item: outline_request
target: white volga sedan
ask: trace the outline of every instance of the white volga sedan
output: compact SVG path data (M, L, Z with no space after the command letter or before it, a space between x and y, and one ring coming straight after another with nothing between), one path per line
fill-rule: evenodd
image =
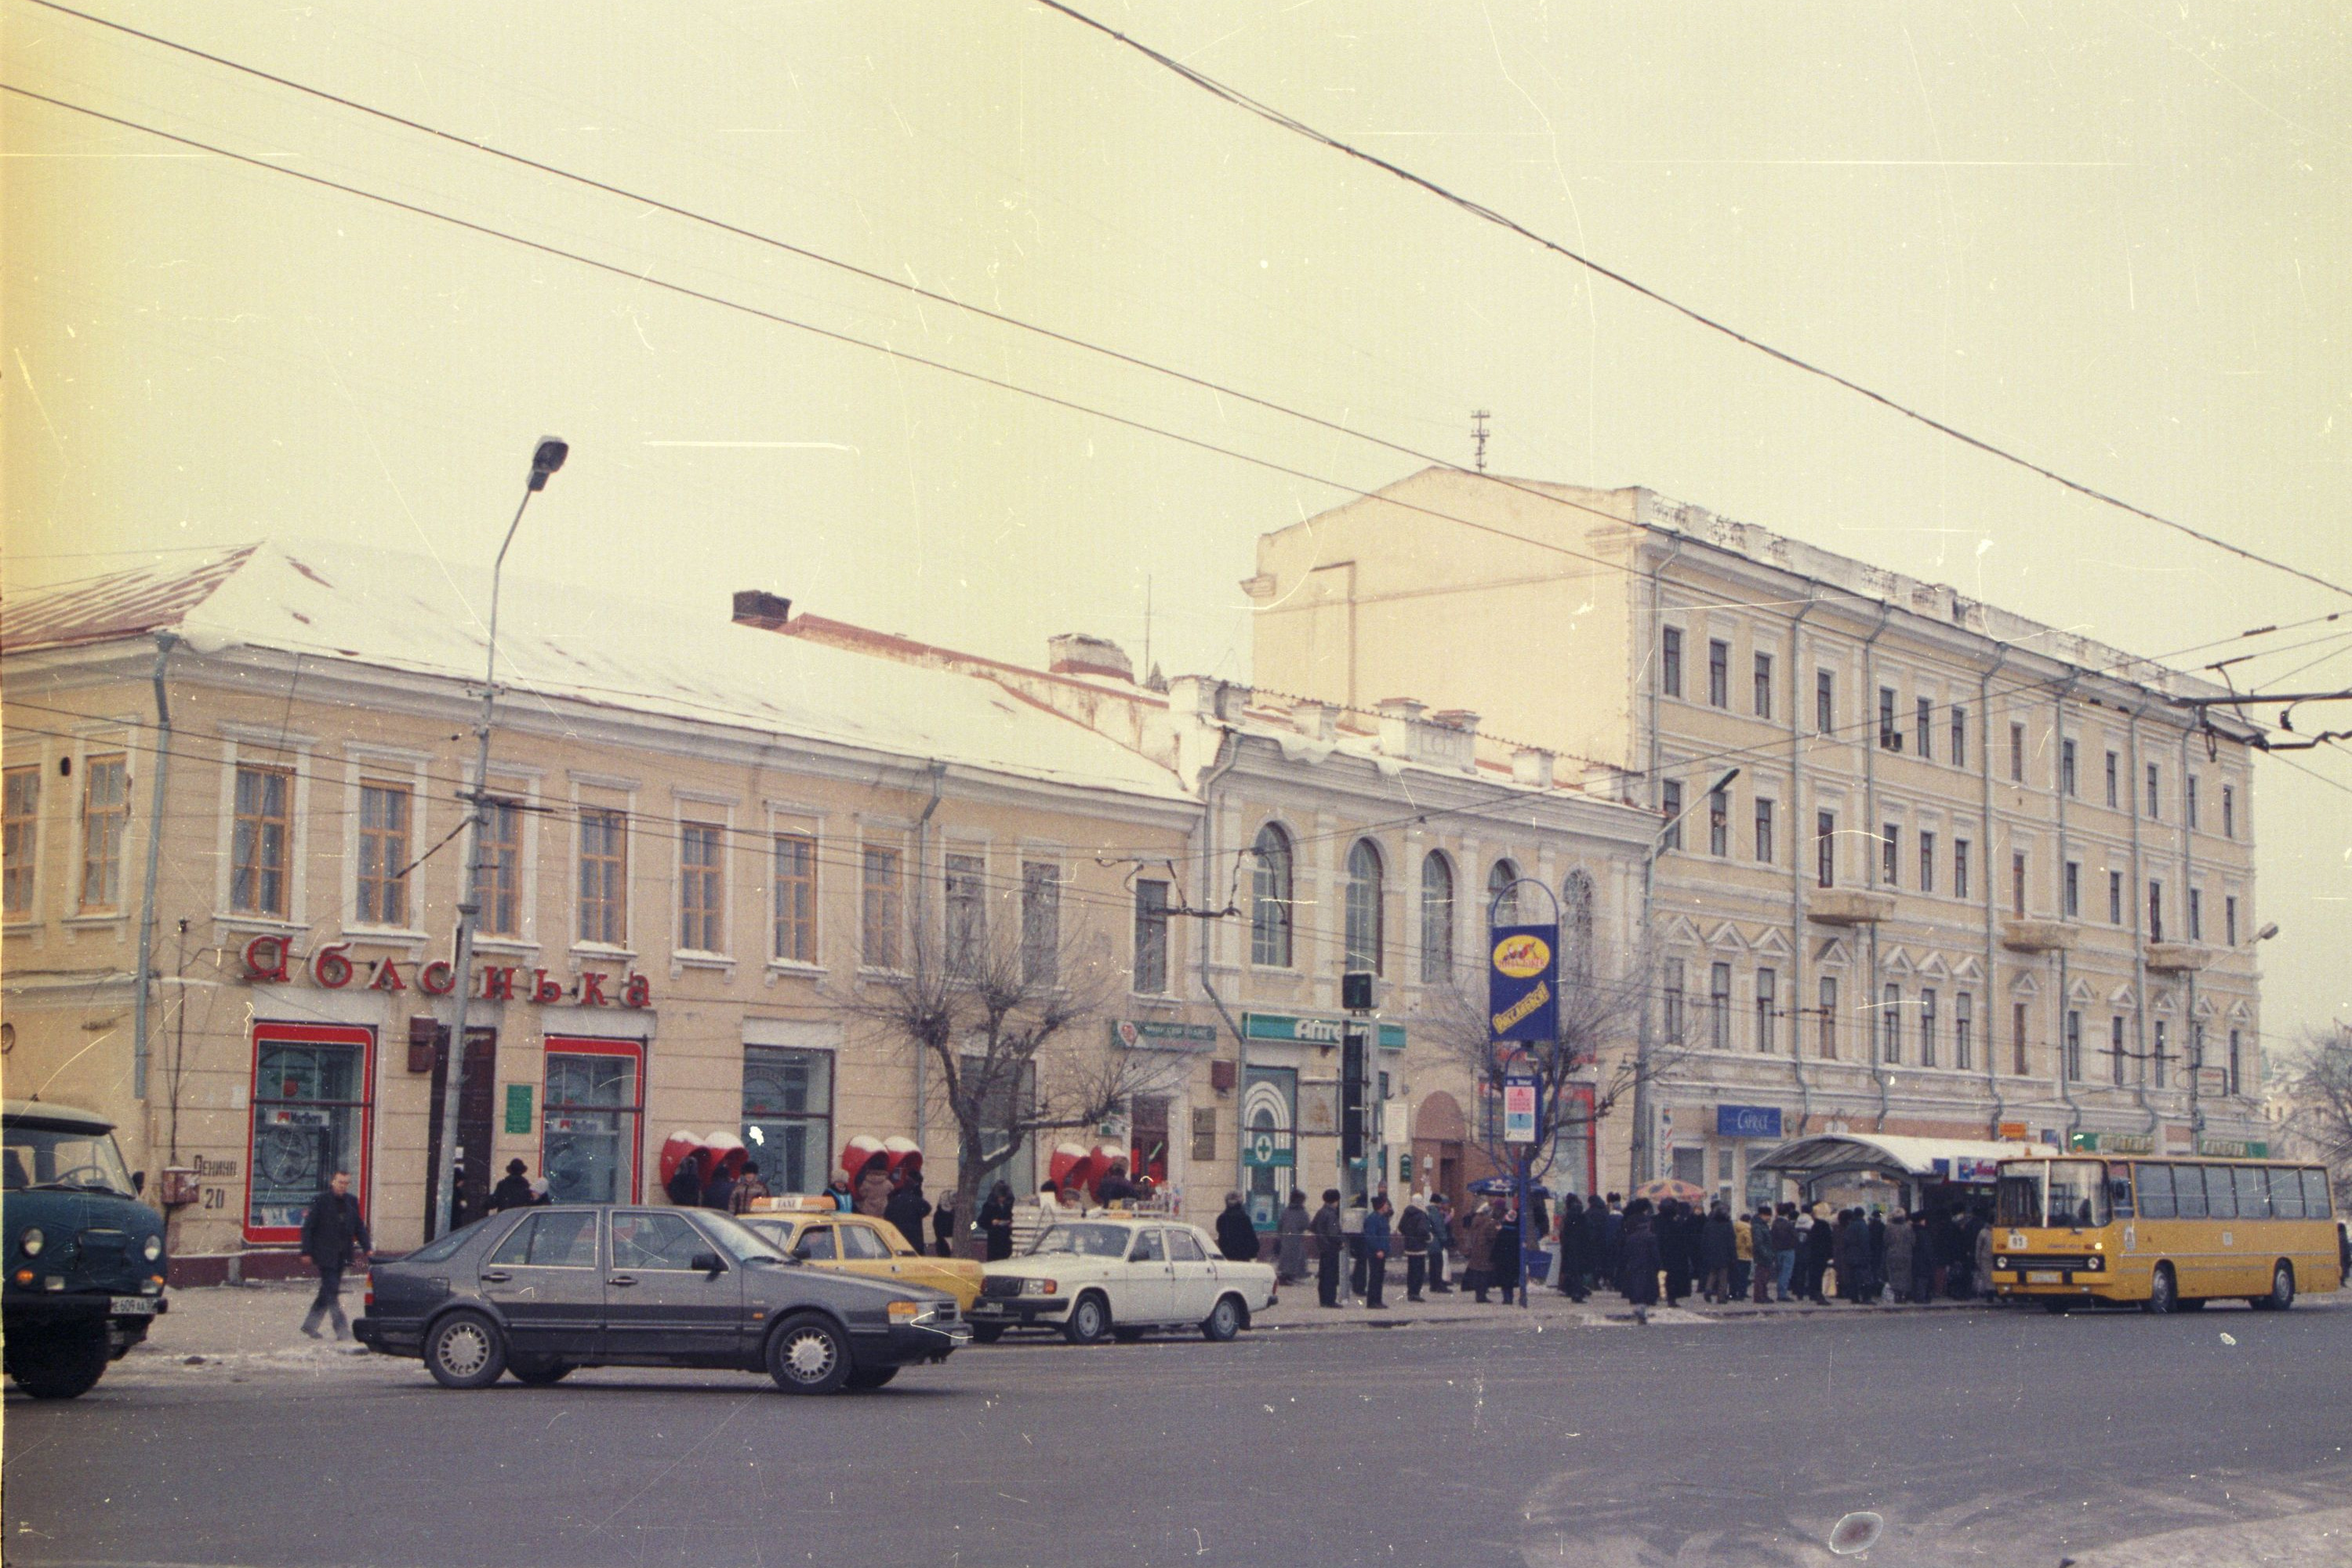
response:
M1276 1300L1276 1275L1269 1264L1225 1260L1198 1226L1164 1218L1106 1216L1057 1221L1041 1233L1025 1255L985 1264L982 1289L968 1316L975 1340L990 1343L1010 1328L1058 1328L1070 1343L1093 1343L1107 1336L1130 1342L1155 1329L1197 1329L1209 1341L1228 1342L1249 1324L1251 1314Z

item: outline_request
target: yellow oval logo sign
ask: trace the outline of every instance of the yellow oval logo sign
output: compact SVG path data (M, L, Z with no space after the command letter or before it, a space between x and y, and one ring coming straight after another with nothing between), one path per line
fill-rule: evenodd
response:
M1521 932L1506 938L1494 948L1493 967L1500 973L1514 979L1526 979L1548 973L1552 965L1551 949L1541 938Z

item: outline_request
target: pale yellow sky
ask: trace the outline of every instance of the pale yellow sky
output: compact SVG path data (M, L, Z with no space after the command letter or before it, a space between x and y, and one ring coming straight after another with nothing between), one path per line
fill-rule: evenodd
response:
M154 552L285 533L342 533L468 561L494 551L535 437L562 433L574 454L516 544L514 570L722 607L731 588L763 585L823 613L1022 658L1068 628L1140 642L1147 577L1163 666L1247 675L1246 575L1255 535L1411 472L1412 460L341 110L19 0L0 0L8 82L600 259L607 273L10 97L5 128L5 531L13 584L85 575ZM2352 605L2063 492L1728 343L1376 173L1218 103L1095 33L1023 3L182 6L88 0L94 13L1429 451L1465 458L1470 409L1493 410L1495 468L1570 483L1641 484L2151 654ZM2093 485L2338 581L2352 581L2347 476L2352 50L2339 4L1665 5L1100 3L1096 15L1292 114L1417 170L1692 305ZM2268 1031L2352 1016L2352 757L2327 750L2259 772ZM671 281L1308 472L1318 484L664 291ZM2256 682L2323 657L2295 684L2352 685L2351 636L2239 668Z

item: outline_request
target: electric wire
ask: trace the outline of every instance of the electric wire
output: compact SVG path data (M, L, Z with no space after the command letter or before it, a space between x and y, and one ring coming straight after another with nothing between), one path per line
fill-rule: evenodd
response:
M2279 571L2349 598L2352 588L2236 544L2096 489L1927 414L1848 377L1758 339L1540 234L1501 213L1466 198L1431 179L1334 137L1148 46L1060 0L1036 2L1139 54L1213 96L1286 131L1373 167L1477 218L1569 260L1696 324L1798 371L1840 386L1883 408L1989 456L2050 480L2067 490L2161 526L2244 560Z

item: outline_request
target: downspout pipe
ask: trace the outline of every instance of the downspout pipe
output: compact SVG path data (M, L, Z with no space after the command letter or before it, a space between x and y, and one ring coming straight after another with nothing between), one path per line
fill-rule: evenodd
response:
M2202 1026L2197 1016L2197 969L2186 970L2183 1016L2184 1052L2189 1076L2189 1103L2192 1152L2199 1152L2205 1127L2200 1080L2205 1057ZM2183 937L2193 942L2201 942L2201 909L2198 927L2191 930L2187 918L2194 890L2193 830L2188 807L2192 725L2184 724L2181 734L2179 775L2182 805L2180 812L2182 874L2180 887Z
M1999 1086L1997 1023L2003 996L1998 983L1997 935L1997 835L1993 801L1990 691L1993 679L2004 667L2012 649L2009 643L2000 643L1994 662L1980 674L1979 704L1981 835L1983 849L1980 875L1983 892L1986 1003L1985 1031L1986 1070L1993 1108L1991 1132L1995 1137L2005 1109Z
M2142 855L2141 828L2143 763L2141 759L2139 728L2147 705L2143 700L2132 709L2128 716L2130 849L2132 883L2129 902L2133 913L2134 1017L2135 1053L2138 1068L2134 1076L2135 1098L2147 1122L2147 1131L2152 1136L2159 1130L2160 1117L2148 1100L2147 1089L2148 1067L2147 1016L2147 1011L2146 948L2147 907Z
M1653 1164L1653 1110L1649 1081L1654 1047L1653 984L1643 985L1637 1039L1628 1189L1649 1179ZM1672 536L1669 549L1651 572L1648 673L1647 773L1654 797L1660 785L1662 688L1663 575L1680 555L1685 542L1680 534ZM1655 865L1660 850L1654 839L1643 863L1641 913L1644 963L1654 966L1657 962L1654 910Z
M137 983L134 1003L132 1098L142 1101L147 1098L151 1055L150 1030L152 987L152 963L162 823L173 733L166 685L166 671L171 654L181 639L169 631L156 634L157 655L152 676L157 719L153 777L151 791L142 908L137 951Z
M1868 1044L1873 1073L1877 1085L1879 1106L1874 1131L1883 1131L1891 1110L1891 1080L1886 1070L1886 1045L1890 1039L1899 1043L1899 1019L1887 1017L1881 998L1879 944L1879 921L1871 921L1868 943L1869 988L1868 1003L1877 1025ZM1878 888L1884 851L1875 792L1875 755L1884 739L1871 728L1865 728L1865 827L1872 847L1867 856L1867 887L1874 891ZM1891 619L1892 604L1881 601L1878 622L1863 645L1864 689L1860 695L1867 726L1876 691L1873 652Z
M1811 1113L1810 1086L1802 1066L1802 1020L1805 1015L1807 935L1803 906L1803 823L1802 752L1799 716L1801 704L1800 673L1800 631L1804 622L1820 605L1820 595L1809 593L1806 602L1789 622L1787 664L1789 685L1788 721L1790 768L1789 819L1786 828L1790 854L1792 984L1789 1012L1791 1022L1791 1070L1801 1101L1797 1132L1801 1137L1810 1131Z
M2063 944L2057 949L2057 1016L2058 1032L2053 1077L2061 1096L2068 1110L2066 1147L2072 1147L2072 1134L2080 1124L2081 1111L2071 1092L2067 1051L2076 1042L2069 1037L2068 1026L2071 977L2070 951ZM2063 901L2069 849L2067 814L2068 793L2063 776L2056 781L2056 825L2062 916L2079 920L2078 912L2066 910ZM2063 760L2065 739L2064 705L2083 674L2079 669L2071 672L2059 692L2054 704L2059 755Z

